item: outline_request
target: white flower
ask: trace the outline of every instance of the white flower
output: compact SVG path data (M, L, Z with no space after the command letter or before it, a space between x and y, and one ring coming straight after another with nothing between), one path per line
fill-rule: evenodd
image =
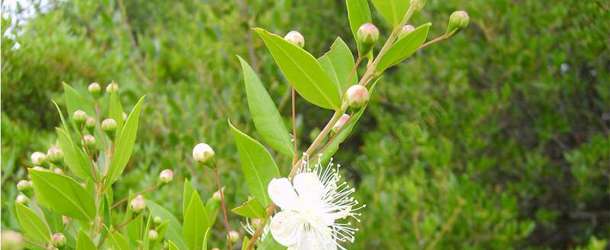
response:
M350 196L356 191L345 182L340 182L341 177L332 163L322 167L319 161L312 169L309 166L305 160L299 172L291 182L286 178L275 178L268 184L268 193L273 202L282 209L274 215L269 226L271 234L277 242L285 246L290 250L325 250L346 249L339 244L346 241L353 242L356 229L349 223L341 223L337 221L351 217L358 221L360 214L355 212L365 206L357 206L359 202Z

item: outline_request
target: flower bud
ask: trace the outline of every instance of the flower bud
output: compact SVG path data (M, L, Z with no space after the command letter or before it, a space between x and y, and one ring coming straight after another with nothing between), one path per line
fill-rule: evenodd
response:
M62 174L64 173L62 169L60 168L53 168L52 171L57 174Z
M227 235L227 239L231 242L235 243L236 242L239 240L240 236L238 232L234 230L230 230L232 231L229 231Z
M87 118L87 114L82 110L77 110L73 113L73 117L72 118L75 123L79 126L83 124L86 120Z
M155 224L159 224L163 223L163 219L161 217L157 216L156 215L153 219L153 221Z
M222 189L217 191L213 193L212 198L212 199L216 201L220 201L222 199L221 190L225 189L224 188L224 186Z
M302 48L304 47L304 38L301 33L300 33L297 31L291 31L285 35L284 39L291 43L292 43Z
M85 128L91 133L92 133L94 128L95 128L96 124L96 121L94 117L88 116L86 119L85 124Z
M194 147L192 152L192 156L195 162L202 164L207 162L211 159L212 159L215 154L214 150L207 144L203 143L199 143Z
M362 25L361 25L357 31L357 38L358 40L361 44L370 46L376 43L379 38L379 32L378 28L374 25L370 23L366 23Z
M454 11L450 16L447 28L447 33L451 33L459 31L459 30L467 27L469 23L469 16L467 12L463 11Z
M161 172L159 175L159 181L162 183L168 183L172 181L173 179L173 175L174 175L173 171L169 169L166 169L162 171Z
M46 157L50 162L57 163L61 162L63 159L63 151L58 146L54 145L48 149Z
M343 114L335 124L332 129L333 132L336 133L343 128L344 125L349 121L350 117L349 115L345 114Z
M144 198L143 199L142 195L137 195L130 203L131 209L135 212L137 213L142 211L146 206Z
M32 182L27 180L20 180L17 184L17 190L20 191L26 191L31 189L32 187Z
M83 146L84 145L88 147L92 147L96 144L96 140L95 137L89 134L85 134L82 139Z
M52 244L57 247L65 246L66 240L65 236L61 233L54 233L52 236Z
M63 215L62 216L62 223L65 225L69 224L71 220L70 217Z
M25 195L24 194L20 194L16 196L16 203L22 204L24 205L28 203L29 202L29 198Z
M413 7L415 11L420 11L425 5L427 0L411 0L409 5Z
M31 162L35 165L43 165L46 161L47 157L44 153L40 152L35 152L30 155Z
M1 241L0 246L2 246L2 249L11 250L20 250L24 248L25 246L25 242L22 235L20 233L10 230L3 229L1 233Z
M415 27L411 25L404 25L401 29L399 33L399 39L403 38L404 37L415 30Z
M158 233L157 231L153 229L154 230L149 230L148 235L148 239L152 241L154 241L158 239Z
M106 133L112 138L117 127L118 126L116 121L115 120L111 118L108 118L103 120L101 125L101 129Z
M106 90L107 93L113 93L118 91L119 87L117 83L113 82L111 82L111 83L107 85Z
M94 83L89 84L88 89L89 92L96 98L100 96L101 92L101 86L96 82L92 82Z
M353 85L346 90L346 95L347 101L349 106L353 108L358 108L363 106L367 103L369 99L369 95L368 91L365 86L359 85Z

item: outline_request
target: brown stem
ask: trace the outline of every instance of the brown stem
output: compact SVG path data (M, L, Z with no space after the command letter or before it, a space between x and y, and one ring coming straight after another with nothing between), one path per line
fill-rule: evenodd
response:
M216 183L218 190L218 192L220 192L221 203L221 207L223 214L223 221L227 235L228 236L231 231L231 228L229 223L228 220L227 210L225 205L224 192L222 187L221 186L220 177L217 168L214 168L214 174ZM227 246L228 250L232 249L232 244L231 239L227 238Z

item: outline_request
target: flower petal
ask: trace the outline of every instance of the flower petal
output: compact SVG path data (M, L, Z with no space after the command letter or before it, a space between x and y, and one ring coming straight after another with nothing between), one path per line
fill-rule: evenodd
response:
M320 181L319 177L314 173L308 172L304 172L306 173L301 173L295 176L293 180L293 184L300 197L301 197L308 201L322 200L322 194L324 187Z
M331 236L329 230L321 231L317 230L313 229L303 231L295 246L292 248L299 250L336 250L337 248L336 244Z
M268 187L268 193L272 201L283 210L290 210L298 207L297 200L297 195L290 181L286 178L274 178L269 182Z
M298 241L302 234L303 223L298 217L297 213L289 210L277 213L272 217L270 225L269 224L271 234L276 241L282 245L289 247L294 246Z

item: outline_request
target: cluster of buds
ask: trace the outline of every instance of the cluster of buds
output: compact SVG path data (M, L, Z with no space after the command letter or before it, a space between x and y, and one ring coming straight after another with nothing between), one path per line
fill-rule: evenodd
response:
M131 200L130 204L131 210L137 213L138 213L142 211L146 208L146 204L144 199L142 195L138 195L133 199Z
M369 93L367 88L361 85L353 85L347 89L345 96L348 105L353 108L358 108L362 107L368 102L369 98Z
M207 163L212 159L215 154L214 150L207 144L205 143L198 143L193 149L192 154L193 160L197 163L202 165Z
M285 35L284 39L289 42L301 48L303 48L305 43L304 38L301 33L300 33L297 31L291 31Z
M356 36L358 41L361 46L361 53L364 55L368 53L372 49L379 38L379 31L377 27L371 23L365 23L358 28Z

